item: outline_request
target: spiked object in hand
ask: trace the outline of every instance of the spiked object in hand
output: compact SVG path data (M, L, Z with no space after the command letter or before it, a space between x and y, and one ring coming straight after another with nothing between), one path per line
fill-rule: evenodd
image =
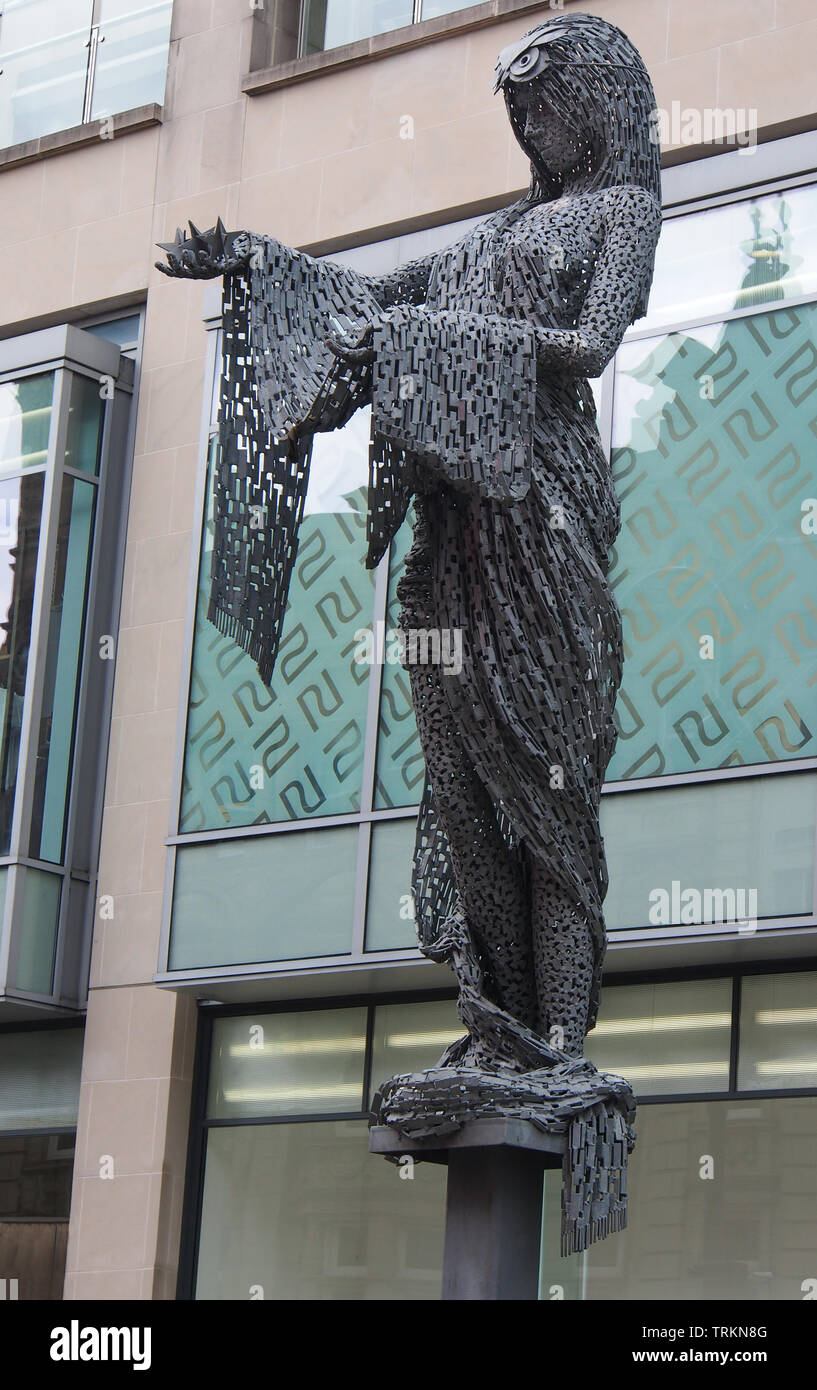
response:
M186 238L181 228L177 229L175 241L171 243L157 243L167 254L168 264L156 262L156 267L163 273L172 277L197 279L210 278L233 273L247 263L252 250L250 236L246 231L227 233L219 217L215 226L203 233L190 221L190 236Z

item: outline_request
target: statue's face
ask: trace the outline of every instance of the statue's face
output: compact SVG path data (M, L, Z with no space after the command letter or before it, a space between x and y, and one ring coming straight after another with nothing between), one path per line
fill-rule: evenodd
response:
M523 133L527 148L535 151L537 157L556 176L563 175L576 168L583 152L583 146L577 134L549 105L543 89L544 83L533 82L516 88L514 95L516 106L523 118Z

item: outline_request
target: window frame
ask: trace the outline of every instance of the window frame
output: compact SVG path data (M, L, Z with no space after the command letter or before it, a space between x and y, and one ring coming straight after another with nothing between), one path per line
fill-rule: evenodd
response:
M111 342L68 324L0 341L0 383L49 372L55 375L47 460L35 469L20 472L42 472L44 485L40 530L10 846L0 861L8 876L4 911L0 920L0 1023L12 1012L22 1018L47 1007L77 1010L84 1008L93 924L114 662L91 659L97 633L116 636L124 559L124 531L133 448L134 361ZM72 754L67 776L63 851L60 864L30 857L30 843L38 733L43 704L49 636L49 610L46 601L54 571L63 479L71 477L92 485L96 493L93 532L86 583L82 657L77 669ZM31 869L59 877L60 885L50 992L20 989L14 984L23 931L23 871ZM109 377L114 388L104 410L98 472L94 475L69 466L64 460L71 382L75 374L98 382Z

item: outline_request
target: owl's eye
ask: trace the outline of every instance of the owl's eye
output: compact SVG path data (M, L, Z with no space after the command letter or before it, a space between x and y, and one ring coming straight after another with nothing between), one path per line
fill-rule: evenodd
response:
M509 71L512 79L519 80L531 76L539 64L540 52L539 48L534 46L530 48L512 63Z

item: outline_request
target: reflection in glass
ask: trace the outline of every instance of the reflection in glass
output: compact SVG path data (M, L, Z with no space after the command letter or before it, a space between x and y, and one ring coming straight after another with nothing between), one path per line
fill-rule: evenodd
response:
M756 925L752 918L805 914L812 911L817 778L810 774L791 774L673 787L666 790L622 793L602 798L602 825L610 874L610 888L604 905L607 928L660 927L710 922L738 937L751 938Z
M626 1076L637 1095L660 1095L729 1090L732 979L718 979L631 985L609 985L604 989L598 1022L587 1038L584 1052L600 1069Z
M62 1300L63 1292L75 1140L74 1134L45 1134L31 1135L0 1135L0 1279L15 1279L17 1300Z
M648 315L636 325L638 330L701 318L711 318L725 311L817 293L817 187L813 186L666 219L659 242Z
M359 1112L363 1109L363 1079L367 1016L365 1007L221 1018L214 1021L207 1114L210 1119Z
M390 820L377 822L372 827L367 906L366 947L368 951L396 949L417 946L410 881L416 822L411 816L408 820Z
M177 851L171 932L170 969L228 965L344 954L351 951L355 875L358 829L354 827L242 839L229 839L184 847Z
M612 465L621 504L622 528L614 550L611 579L622 614L625 662L616 714L621 736L607 775L612 780L807 757L817 750L815 707L817 620L814 586L817 539L804 524L804 499L814 496L813 422L817 401L817 305L812 304L625 344L617 360Z
M457 1016L456 999L439 1001L420 1001L415 1003L375 1005L371 1083L372 1092L392 1076L424 1070L437 1063L448 1046L462 1037L465 1031Z
M817 1087L817 972L793 972L773 975L744 976L742 980L738 1081L738 1088L752 1090L809 1087Z
M401 606L397 596L397 585L404 571L406 559L412 539L414 516L410 510L391 547L381 686L374 804L377 809L417 805L422 794L425 772L424 761L415 721L408 671L397 661L387 659L398 650L393 637L397 630Z
M193 831L359 811L370 666L356 659L361 644L355 634L372 626L374 575L364 565L367 494L369 410L359 412L341 432L316 436L298 554L272 690L262 683L252 659L207 620L213 525L212 459L207 516L201 557L180 830Z
M29 141L43 135L75 126L82 121L88 62L88 47L94 0L5 0L0 19L0 67L3 71L0 93L0 147Z
M416 1164L412 1181L401 1181L399 1168L369 1155L367 1121L358 1121L217 1127L208 1131L196 1294L197 1299L232 1300L261 1296L265 1299L322 1303L328 1300L434 1300L440 1297L445 1205L445 1168L429 1163Z
M100 42L97 52L91 115L93 119L152 103L162 105L164 101L172 9L172 0L102 0L100 15Z
M78 1113L83 1037L82 1027L0 1033L0 1132L11 1130L60 1128L76 1125Z
M92 485L66 475L63 481L48 624L49 631L35 767L31 830L30 856L56 863L62 862L70 777L73 759L76 713L83 648L96 493Z
M100 395L101 386L98 379L73 373L70 378L69 408L64 459L67 466L90 474L96 474L99 470L104 414L104 403Z
M305 34L304 53L308 54L333 48L410 24L413 18L414 0L306 0Z
M10 472L46 464L53 397L53 374L47 373L0 383L0 473Z
M20 911L19 936L20 943L14 978L14 983L17 990L48 996L52 992L56 942L62 879L56 874L17 866L15 905Z
M28 663L43 491L43 473L0 481L0 853L7 854L9 850L17 779L21 729Z
M813 1252L817 1245L817 1097L657 1104L639 1107L637 1143L628 1163L629 1212L627 1229L589 1247L582 1278L574 1278L580 1257L561 1261L558 1242L561 1174L546 1175L545 1230L541 1285L545 1299L551 1286L573 1276L574 1295L591 1301L612 1300L696 1301L733 1300L740 1303L804 1299L804 1280L812 1277ZM715 1180L701 1180L701 1155L714 1156Z

